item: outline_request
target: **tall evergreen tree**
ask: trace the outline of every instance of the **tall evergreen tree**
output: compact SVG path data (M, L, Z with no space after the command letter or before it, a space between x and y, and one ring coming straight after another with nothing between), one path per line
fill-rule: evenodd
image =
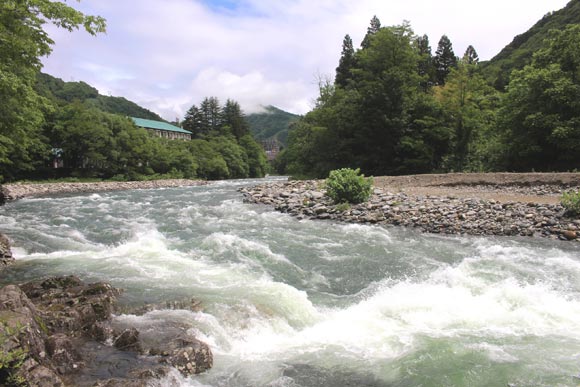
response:
M194 138L199 138L203 130L203 119L202 114L200 110L196 105L192 105L190 109L186 113L183 123L183 128L191 132Z
M466 64L470 65L479 63L479 58L477 53L475 49L472 45L469 45L466 50L462 59L465 63Z
M235 100L228 99L222 111L222 125L225 132L230 132L235 136L238 141L245 135L249 133L249 128L239 104Z
M372 38L381 28L381 23L377 16L375 14L371 20L370 25L367 29L367 32L361 44L362 49L370 47L371 42Z
M201 116L201 135L207 135L211 132L219 132L222 122L221 107L219 101L216 97L206 97L202 102L200 106Z
M434 64L436 76L436 81L438 85L444 85L446 79L452 68L457 67L457 58L453 50L452 44L449 38L445 35L443 35L438 43L438 47L435 54L434 60Z
M347 86L349 80L352 76L351 70L355 65L355 52L353 47L353 43L351 37L347 34L343 41L341 57L336 72L335 84L343 88Z
M420 84L425 92L435 81L433 64L433 60L431 48L429 41L428 35L424 35L416 38L416 44L419 56L418 73L423 79Z

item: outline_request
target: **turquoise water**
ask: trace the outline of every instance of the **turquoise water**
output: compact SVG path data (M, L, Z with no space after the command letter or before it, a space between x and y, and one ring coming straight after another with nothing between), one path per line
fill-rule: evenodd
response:
M207 187L129 191L23 200L0 207L0 230L13 240L18 264L2 274L4 283L60 274L75 274L88 281L103 280L125 289L120 304L132 306L193 298L203 301L202 311L156 310L141 316L122 314L115 317L115 325L139 327L143 339L152 342L178 331L190 331L212 346L215 358L214 369L194 378L178 378L183 386L579 386L580 365L580 250L578 244L526 239L427 236L408 229L299 220L261 206L243 203L237 187L262 181L219 182Z

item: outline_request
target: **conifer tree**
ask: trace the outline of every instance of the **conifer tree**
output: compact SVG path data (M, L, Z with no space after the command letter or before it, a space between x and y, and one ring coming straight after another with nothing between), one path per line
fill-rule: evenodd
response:
M457 59L454 53L450 39L445 35L443 35L440 40L433 60L434 64L436 77L436 81L438 85L444 85L446 79L452 68L457 68Z
M335 84L343 88L347 86L348 82L352 75L351 72L352 68L355 66L355 52L353 47L353 43L351 37L347 34L343 41L342 52L338 67L336 69L336 73Z
M466 50L464 54L463 59L464 63L469 64L467 65L478 64L479 62L479 58L477 53L475 49L472 45L469 45Z
M249 133L248 125L245 119L242 111L238 102L228 99L222 111L222 125L226 131L230 131L235 136L238 141L245 135Z
M421 83L423 90L426 91L435 81L433 65L433 59L429 39L427 35L423 35L416 39L416 45L419 56L418 69L418 73L423 79Z
M216 97L206 97L202 102L200 106L201 114L202 131L201 131L203 135L207 135L211 132L219 131L222 123L221 107L219 101Z
M183 123L183 128L191 132L193 138L199 138L202 131L202 117L200 109L196 105L192 105L190 109L186 113Z
M381 23L377 16L375 14L371 20L370 25L367 29L367 33L364 38L361 44L362 49L370 47L371 42L372 38L381 28Z

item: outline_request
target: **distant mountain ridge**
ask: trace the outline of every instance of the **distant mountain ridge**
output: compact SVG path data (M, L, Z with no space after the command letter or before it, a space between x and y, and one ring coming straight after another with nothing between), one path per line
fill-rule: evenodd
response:
M166 121L157 114L137 104L122 97L105 96L100 94L97 89L82 81L76 82L66 82L59 78L43 73L39 73L37 77L36 90L42 95L50 99L54 99L69 103L77 100L81 102L89 104L105 112L160 121Z
M301 116L287 112L276 107L270 105L265 107L264 108L264 112L248 114L246 117L251 132L258 141L275 140L280 146L286 146L289 126L294 122L298 121Z
M512 42L505 47L494 57L490 61L482 63L482 68L486 77L497 89L502 90L509 81L509 76L514 69L521 69L531 62L533 54L544 45L544 41L549 35L549 31L553 29L562 30L567 24L580 24L580 0L571 0L565 7L557 11L548 13L527 31L515 37Z

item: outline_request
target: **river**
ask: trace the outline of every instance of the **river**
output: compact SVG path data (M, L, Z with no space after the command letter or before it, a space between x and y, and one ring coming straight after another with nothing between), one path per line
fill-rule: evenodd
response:
M75 274L87 281L104 280L124 289L121 307L195 298L203 303L202 311L163 309L141 315L119 314L114 318L117 326L137 326L145 340L159 340L169 331L188 330L210 345L214 353L214 368L205 374L178 380L181 386L269 386L273 387L408 386L578 386L580 370L580 248L575 244L547 240L426 235L408 229L299 220L258 205L244 204L236 188L262 180L221 182L201 187L125 191L19 200L0 208L0 231L12 237L17 264L3 273L2 282L23 281L50 275Z

